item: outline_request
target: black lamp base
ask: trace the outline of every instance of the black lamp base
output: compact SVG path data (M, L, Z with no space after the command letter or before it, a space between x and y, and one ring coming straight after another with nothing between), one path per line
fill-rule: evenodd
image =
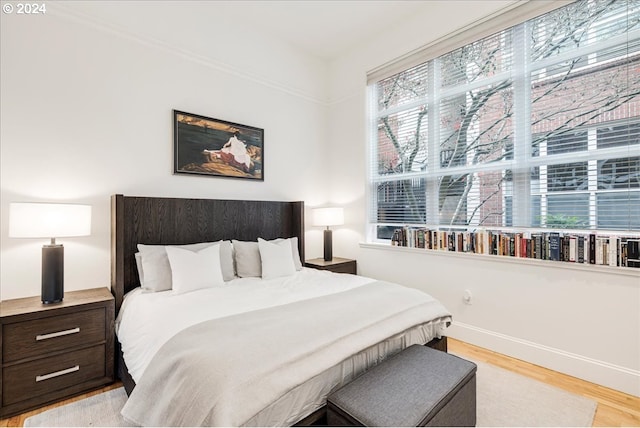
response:
M324 260L327 261L331 261L333 257L332 256L332 232L330 229L326 229L325 231L324 229Z
M64 281L64 247L60 244L54 244L52 245L44 245L42 249L42 278L41 299L44 304L49 304L61 302L64 296L63 279Z

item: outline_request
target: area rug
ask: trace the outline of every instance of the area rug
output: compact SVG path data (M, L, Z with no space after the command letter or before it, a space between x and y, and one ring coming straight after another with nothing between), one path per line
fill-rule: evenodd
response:
M586 427L592 426L597 403L590 399L566 392L560 389L482 362L475 362L478 366L477 379L477 426L559 427L563 426ZM126 400L126 395L122 387L63 406L49 410L26 419L24 427L109 426L128 426L119 413Z
M491 426L502 427L506 426L537 427L558 426L591 427L597 406L597 402L588 398L567 392L561 389L486 363L474 362L478 365L477 380L477 426Z

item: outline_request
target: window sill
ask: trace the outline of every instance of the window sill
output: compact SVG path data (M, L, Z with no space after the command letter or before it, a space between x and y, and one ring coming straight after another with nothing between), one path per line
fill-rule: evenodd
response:
M584 264L572 262L566 262L532 259L516 257L479 254L449 251L445 250L435 250L397 246L381 243L368 243L360 242L360 248L388 251L411 253L422 253L429 256L436 256L455 257L480 261L519 264L531 266L538 266L542 268L563 269L571 269L586 272L599 272L611 274L635 277L640 277L640 268L619 267L599 265Z

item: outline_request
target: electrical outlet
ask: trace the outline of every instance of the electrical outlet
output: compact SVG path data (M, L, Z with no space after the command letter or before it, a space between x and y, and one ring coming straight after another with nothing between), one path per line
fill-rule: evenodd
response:
M463 300L465 304L470 305L472 304L472 294L470 290L465 288L463 296Z

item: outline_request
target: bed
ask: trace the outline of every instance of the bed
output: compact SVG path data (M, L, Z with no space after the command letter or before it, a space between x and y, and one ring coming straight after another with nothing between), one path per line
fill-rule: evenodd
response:
M115 297L117 318L117 371L130 397L122 413L129 421L142 425L305 425L323 420L327 394L384 359L415 343L426 344L447 351L444 330L451 320L450 314L432 297L416 290L363 277L304 268L304 202L222 200L140 197L112 195L112 291ZM259 240L263 258L261 275L249 274L231 278L217 286L178 292L188 280L174 283L173 289L154 293L140 287L140 249L168 247L208 242L200 251L224 259L221 241L233 241L234 273L239 275L245 245ZM271 254L282 254L284 247L295 262L295 271L280 274L267 263ZM167 248L174 262L182 252ZM145 268L142 282L150 284Z

